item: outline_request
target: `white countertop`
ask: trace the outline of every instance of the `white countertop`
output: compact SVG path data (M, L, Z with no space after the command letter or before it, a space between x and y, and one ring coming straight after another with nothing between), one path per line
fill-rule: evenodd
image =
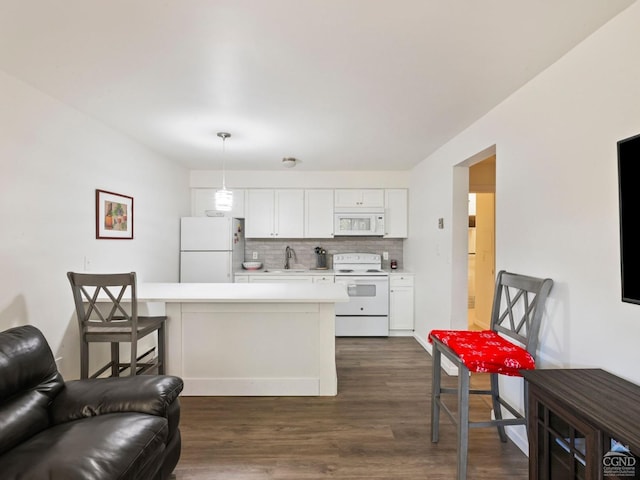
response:
M186 303L211 302L218 303L325 303L348 302L348 297L345 286L337 284L303 284L253 283L139 283L138 288L138 301L147 301L175 302Z
M298 269L270 268L262 268L255 270L247 270L245 269L234 272L234 275L333 275L336 273L331 269Z

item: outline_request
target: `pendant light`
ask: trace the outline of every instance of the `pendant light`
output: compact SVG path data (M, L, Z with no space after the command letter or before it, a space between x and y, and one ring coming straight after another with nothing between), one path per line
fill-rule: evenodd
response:
M232 134L224 132L220 132L216 135L222 139L223 144L222 163L222 189L216 191L215 196L215 209L221 211L231 211L233 204L233 193L229 190L226 189L225 174L225 142Z

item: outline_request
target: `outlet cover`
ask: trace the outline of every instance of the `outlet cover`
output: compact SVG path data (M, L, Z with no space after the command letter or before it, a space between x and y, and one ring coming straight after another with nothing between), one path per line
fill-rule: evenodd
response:
M253 253L252 251L252 258L253 260L257 260L258 258L258 252L254 251Z

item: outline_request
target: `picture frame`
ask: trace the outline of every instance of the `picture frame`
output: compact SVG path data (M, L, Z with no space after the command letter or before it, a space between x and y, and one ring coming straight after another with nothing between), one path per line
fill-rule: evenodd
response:
M96 189L96 239L133 239L134 215L133 205L134 201L133 197L104 190Z

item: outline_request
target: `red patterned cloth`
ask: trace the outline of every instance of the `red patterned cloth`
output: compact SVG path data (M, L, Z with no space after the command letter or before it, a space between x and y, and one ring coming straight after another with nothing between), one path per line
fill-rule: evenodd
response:
M535 369L535 359L523 348L510 342L492 330L476 331L454 330L432 330L429 335L429 343L433 342L432 337L440 341L458 355L466 367L472 372L495 373L513 376L520 376L519 370Z

